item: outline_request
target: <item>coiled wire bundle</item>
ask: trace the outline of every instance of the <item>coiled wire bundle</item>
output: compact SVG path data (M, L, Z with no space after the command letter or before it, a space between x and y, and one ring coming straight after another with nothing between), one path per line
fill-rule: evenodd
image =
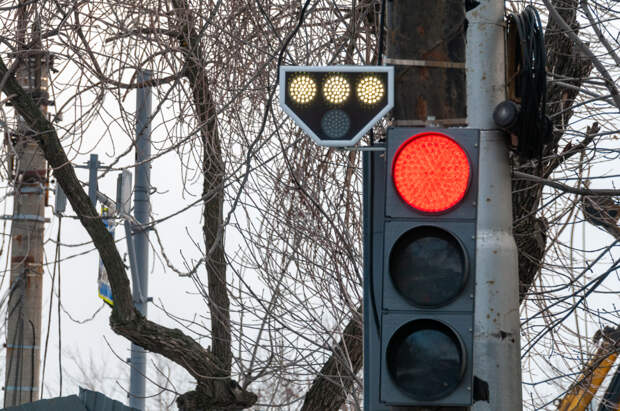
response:
M506 129L518 138L518 142L515 148L520 157L524 159L541 158L544 145L550 142L552 127L552 123L546 115L546 93L547 89L546 68L546 54L542 24L537 10L532 6L527 6L521 14L510 14L508 20L508 42L507 47L514 47L512 58L508 59L508 70L514 74L508 78L509 86L513 92L511 98L497 106L494 113L494 119L499 126ZM509 41L516 38L516 41Z

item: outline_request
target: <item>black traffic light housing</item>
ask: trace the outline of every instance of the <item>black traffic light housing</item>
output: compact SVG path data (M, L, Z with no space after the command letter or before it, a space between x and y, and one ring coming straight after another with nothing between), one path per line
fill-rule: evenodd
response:
M479 130L456 129L390 128L384 152L368 153L365 158L365 307L365 393L366 409L387 410L392 406L414 406L419 405L466 406L472 403L473 376L473 343L476 229L478 180L478 152ZM467 159L469 170L467 185L456 203L441 211L420 211L404 200L394 182L395 158L410 141L437 138L457 145ZM448 164L452 154L438 154L431 149L430 154L417 158L422 167L433 163L433 156L447 155ZM434 172L451 173L451 165L444 166L440 160L436 169L428 171L429 180Z

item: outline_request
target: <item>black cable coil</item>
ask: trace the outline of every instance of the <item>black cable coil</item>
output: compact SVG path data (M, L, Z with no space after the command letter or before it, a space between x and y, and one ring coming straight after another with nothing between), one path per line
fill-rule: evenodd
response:
M508 130L517 136L519 141L516 150L520 157L524 159L541 158L544 145L551 141L552 123L546 115L546 93L547 89L546 68L546 54L542 24L537 10L532 6L527 6L521 14L510 14L508 20L508 30L517 30L518 38L518 45L516 49L516 61L519 69L514 79L507 79L516 82L515 92L517 101L506 101L497 106L494 113L494 119L499 126Z

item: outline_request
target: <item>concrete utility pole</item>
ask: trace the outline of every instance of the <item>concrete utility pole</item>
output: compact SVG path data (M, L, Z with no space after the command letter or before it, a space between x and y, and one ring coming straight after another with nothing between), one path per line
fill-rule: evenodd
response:
M140 165L136 166L136 177L134 189L134 216L140 226L134 226L134 242L136 255L137 275L138 281L133 282L133 293L135 306L146 318L147 314L148 278L149 253L148 248L148 230L142 227L150 222L150 176L151 136L150 118L152 109L151 87L138 88L137 94L136 113L136 163ZM135 408L145 410L146 351L141 347L131 343L130 399L129 406ZM141 83L151 79L151 71L139 71L137 81Z
M466 14L464 0L422 0L414 1L394 0L387 3L387 57L384 64L396 66L396 95L393 113L396 127L468 127L481 129L477 232L474 349L474 403L471 410L507 410L516 411L522 409L521 396L517 250L512 234L511 185L507 145L504 137L493 122L492 115L494 106L505 99L504 12L503 2L494 0L481 0L479 4ZM407 410L467 410L462 407L412 407Z
M42 293L43 234L45 218L44 210L48 179L47 174L47 163L38 145L29 135L29 131L23 119L17 116L16 133L9 136L13 151L11 171L14 179L14 201L11 232L11 251L10 295L8 306L7 345L7 356L4 392L4 407L13 406L38 400L40 396L39 389L40 347ZM27 2L22 0L17 11L17 52L13 58L21 60L16 73L17 81L39 104L45 114L48 101L48 72L50 57L48 53L42 50L39 27L36 23L31 26L30 36L27 35L29 14L26 7Z
M478 380L477 392L482 398L472 406L475 411L522 410L520 351L520 325L518 292L519 280L516 244L512 235L512 205L511 178L506 137L499 131L492 118L492 114L496 105L505 99L505 80L504 1L481 0L479 5L468 13L467 48L467 81L468 127L481 129L480 148L480 170L478 200L478 218L476 254L477 264L475 298L474 359L474 375Z

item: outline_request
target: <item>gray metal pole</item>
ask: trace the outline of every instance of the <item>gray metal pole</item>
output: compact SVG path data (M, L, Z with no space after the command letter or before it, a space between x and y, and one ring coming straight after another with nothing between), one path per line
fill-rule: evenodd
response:
M98 181L97 176L99 163L97 154L91 154L88 164L89 171L88 190L89 197L96 210L97 201Z
M134 189L134 216L139 224L144 225L149 222L150 206L150 162L146 162L151 156L150 122L151 110L151 87L138 88L137 94L136 121L136 160L139 165L136 168L136 177ZM136 257L137 275L140 284L133 283L133 291L135 306L143 315L147 316L148 276L148 264L149 260L148 245L148 231L139 227L135 227L134 241ZM143 348L131 343L130 400L128 405L141 410L145 410L145 386L146 364L146 352ZM139 71L137 81L141 82L151 79L151 71Z
M488 400L478 400L472 407L473 411L522 410L519 328L518 271L516 244L512 235L512 211L511 180L506 139L493 122L492 115L494 107L505 98L504 7L504 2L495 0L481 0L480 5L468 13L467 48L467 99L469 127L482 129L480 144L480 170L478 203L476 295L475 302L474 375L479 379L477 390L484 398L488 392Z
M134 285L133 300L142 301L143 297L141 292L142 288L140 278L138 274L135 249L134 244L133 229L132 220L136 218L130 220L130 208L131 210L130 202L133 188L131 187L132 175L128 170L123 170L117 180L117 194L116 209L118 213L124 220L123 224L126 236L127 248L130 264L131 281Z

